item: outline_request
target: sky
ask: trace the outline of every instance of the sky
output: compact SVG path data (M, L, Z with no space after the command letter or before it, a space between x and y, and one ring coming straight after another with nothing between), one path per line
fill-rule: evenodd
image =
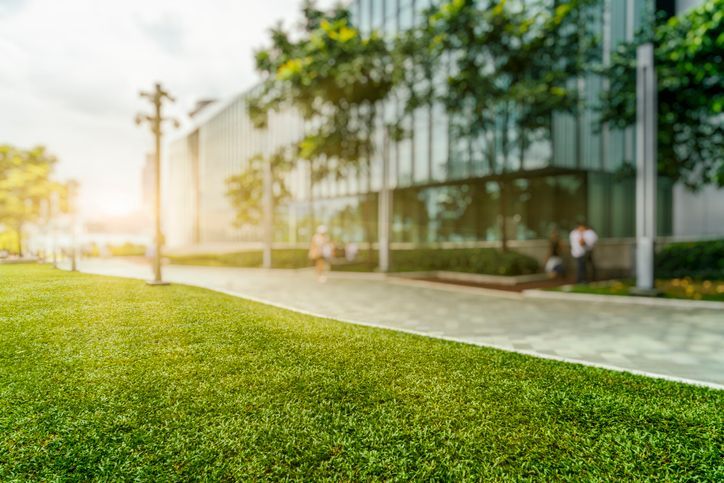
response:
M140 90L150 89L158 80L178 100L168 113L182 118L200 98L225 98L252 86L257 79L253 65L253 50L265 44L268 29L280 20L289 24L298 18L301 0L121 0L0 0L0 142L27 148L41 143L59 158L58 175L61 179L76 178L82 183L81 202L87 216L120 215L135 211L141 206L141 172L145 155L152 147L152 139L147 127L138 127L133 123L136 112L148 110L148 103L137 96ZM330 5L332 1L320 1L320 5Z

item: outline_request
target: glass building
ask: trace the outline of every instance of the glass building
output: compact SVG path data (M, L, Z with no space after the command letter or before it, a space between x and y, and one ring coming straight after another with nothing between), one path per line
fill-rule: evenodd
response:
M505 169L493 174L478 140L454 136L449 117L442 106L422 107L408 120L412 136L389 147L390 185L393 189L391 240L394 246L492 246L501 238L499 213L504 212L507 235L515 247L547 238L554 225L567 232L578 219L585 218L604 239L625 239L635 236L634 177L620 175L623 164L635 161L635 137L633 128L622 130L599 127L595 106L604 87L603 79L591 74L577 81L588 102L577 115L560 114L553 117L551 135L511 155ZM273 115L266 130L255 130L247 116L244 92L227 101L208 108L195 118L191 128L170 143L164 165L167 215L166 236L170 246L256 243L262 238L259 226L234 227L234 213L225 195L225 178L239 172L250 157L258 153L266 154L301 137L305 124L292 113ZM369 167L343 177L312 183L308 165L301 160L287 179L292 198L275 209L274 240L280 246L306 246L316 225L326 223L334 240L344 242L377 242L378 195L382 184L382 132L378 134L376 154L369 162ZM357 0L349 4L356 23L365 33L373 29L391 36L418 23L431 0ZM600 57L604 62L618 43L632 38L640 26L648 0L600 0L590 30L601 39ZM672 185L661 178L658 197L658 228L661 235L672 234ZM392 119L401 107L390 101L384 108L384 115ZM506 205L501 212L500 180L508 187ZM441 66L440 75L431 82L446 82L445 66Z

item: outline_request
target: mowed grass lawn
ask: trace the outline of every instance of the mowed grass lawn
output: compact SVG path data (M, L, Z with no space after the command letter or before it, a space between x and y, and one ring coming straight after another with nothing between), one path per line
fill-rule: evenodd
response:
M0 480L212 480L263 479L398 480L561 479L586 480L641 479L722 481L724 392L427 338L315 318L187 286L149 287L139 281L62 272L43 266L0 266Z

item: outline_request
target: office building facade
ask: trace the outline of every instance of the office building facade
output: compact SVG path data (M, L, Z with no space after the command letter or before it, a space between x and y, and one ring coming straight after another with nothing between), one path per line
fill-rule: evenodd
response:
M497 244L501 237L500 213L504 211L507 235L514 247L542 246L554 225L566 231L583 217L606 239L630 250L630 240L635 231L634 177L626 174L625 164L635 162L635 129L612 129L598 122L595 106L605 83L600 77L589 75L579 80L579 87L586 99L585 107L577 115L555 114L550 135L503 159L497 152L498 163L507 163L504 169L492 174L475 140L455 136L448 115L442 105L418 110L407 121L412 136L389 146L389 185L393 190L390 236L393 246L481 246ZM196 118L191 128L170 143L164 165L167 215L166 237L171 247L202 246L239 247L262 240L260 227L234 227L234 213L225 194L225 179L241 171L249 158L257 153L266 154L301 137L305 123L291 113L273 115L266 130L255 130L246 113L245 93L228 100L209 107ZM292 197L275 210L274 241L281 246L306 245L316 224L324 223L338 242L376 242L378 235L378 198L382 183L382 134L380 130L369 169L361 169L341 179L331 178L313 184L307 164L300 161L286 179ZM618 43L632 39L645 15L647 0L600 0L590 30L601 39L600 58L604 62ZM357 0L350 5L356 23L364 33L375 29L389 36L416 25L430 0ZM674 188L666 179L660 179L658 197L658 229L661 236L674 235ZM391 102L384 106L384 116L392 120L401 107ZM506 183L508 193L505 209L501 210L500 180ZM436 82L445 82L444 65ZM630 264L629 253L618 262Z

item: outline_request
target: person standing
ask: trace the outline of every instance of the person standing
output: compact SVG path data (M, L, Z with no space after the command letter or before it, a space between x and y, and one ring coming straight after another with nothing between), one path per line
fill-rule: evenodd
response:
M586 269L586 274L590 273L590 281L596 281L596 270L593 253L598 240L598 235L591 227L587 225L585 230L583 233L583 237L586 249L585 259Z
M324 283L326 279L327 259L329 255L331 244L328 236L326 227L323 225L318 226L315 234L312 238L309 251L309 259L313 262L318 281Z
M587 246L584 234L586 233L587 228L584 222L579 222L576 228L573 229L570 234L570 246L571 254L575 261L576 265L576 283L587 283L588 279L586 271L587 255Z
M563 251L558 229L555 226L552 230L549 242L548 256L546 261L545 270L551 277L562 278L564 275L564 269L562 255Z

